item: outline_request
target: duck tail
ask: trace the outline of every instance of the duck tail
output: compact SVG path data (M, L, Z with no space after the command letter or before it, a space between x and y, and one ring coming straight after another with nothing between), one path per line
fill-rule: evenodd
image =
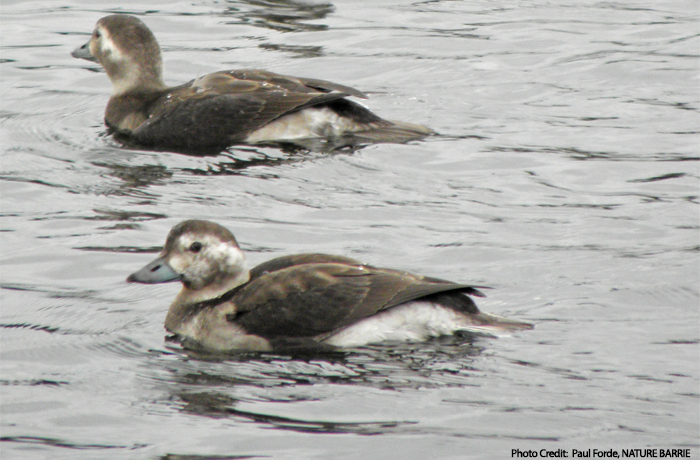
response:
M352 136L362 143L403 143L424 138L435 133L433 130L421 125L397 121L390 121L382 120L382 123L372 123L367 130L352 133Z
M472 332L490 333L509 332L516 332L516 331L533 329L534 325L530 323L479 311L481 312L469 315L470 324L466 325L460 329Z

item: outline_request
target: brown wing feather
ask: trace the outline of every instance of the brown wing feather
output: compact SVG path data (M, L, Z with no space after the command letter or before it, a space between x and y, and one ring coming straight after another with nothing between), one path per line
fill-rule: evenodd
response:
M236 79L252 82L264 82L290 91L299 92L337 92L342 93L360 98L366 99L368 97L364 93L354 88L324 80L290 76L278 74L264 70L250 69L244 69L242 70L235 70L217 73L224 73Z
M328 92L335 91L341 92L356 97L364 99L368 98L366 94L354 88L339 84L323 80L307 78L297 78L301 83L308 87Z
M237 308L237 314L229 319L244 327L250 333L267 337L290 336L309 336L316 335L349 325L385 309L432 294L449 291L461 291L469 286L442 281L431 282L422 277L398 271L337 263L323 263L297 265L260 275L239 290L233 298Z
M331 263L336 263L350 265L361 266L366 265L359 261L348 257L336 255L313 253L288 255L275 258L262 263L250 270L250 279L252 280L268 273L298 265L308 264Z
M305 108L341 99L348 94L341 92L326 92L305 86L294 78L281 76L263 71L225 71L211 74L173 89L152 104L148 119L131 133L132 138L141 144L174 147L224 146L243 141L249 134L285 114Z

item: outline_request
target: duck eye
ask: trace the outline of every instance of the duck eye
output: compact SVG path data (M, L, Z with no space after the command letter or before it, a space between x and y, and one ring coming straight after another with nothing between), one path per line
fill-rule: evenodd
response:
M203 245L199 242L195 242L190 245L189 250L192 252L197 253L201 250Z
M95 30L94 35L95 38L99 39L101 36L100 32L97 30Z

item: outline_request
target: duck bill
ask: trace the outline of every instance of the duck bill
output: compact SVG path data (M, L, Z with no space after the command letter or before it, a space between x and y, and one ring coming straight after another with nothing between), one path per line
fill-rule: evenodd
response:
M72 51L71 56L78 58L85 59L90 61L97 62L97 60L92 54L90 50L90 40L88 42Z
M162 283L166 282L177 281L181 279L181 275L175 272L165 259L161 257L151 262L138 271L129 275L126 282L135 282L149 284Z

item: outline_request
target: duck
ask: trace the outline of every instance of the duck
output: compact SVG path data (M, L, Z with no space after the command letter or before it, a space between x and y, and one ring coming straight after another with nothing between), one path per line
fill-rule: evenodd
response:
M398 342L418 342L462 331L492 334L531 329L533 324L481 312L471 297L484 297L483 288L410 273L401 270L375 267L345 256L315 253L307 253L277 257L248 270L245 257L234 236L228 229L214 222L202 220L186 220L174 226L168 234L164 248L155 260L128 276L127 282L149 284L179 281L183 285L166 314L165 327L184 348L217 352L272 352L282 350L335 350Z
M234 144L303 144L304 140L317 139L339 146L367 143L402 143L423 138L435 132L422 125L384 120L348 97L367 98L366 94L354 88L318 79L288 76L257 69L226 70L205 75L172 88L164 83L161 50L153 32L137 17L123 14L113 14L99 19L88 42L72 51L71 56L99 63L111 81L112 92L105 111L105 125L124 143L152 149L197 152L220 151Z

